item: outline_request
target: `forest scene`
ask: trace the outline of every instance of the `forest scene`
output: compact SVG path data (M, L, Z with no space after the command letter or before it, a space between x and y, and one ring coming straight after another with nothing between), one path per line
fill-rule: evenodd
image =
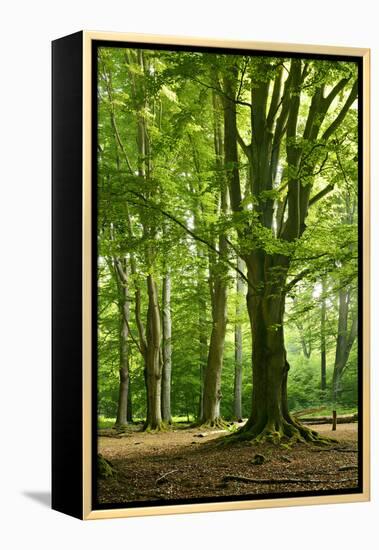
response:
M231 51L97 46L97 410L98 416L97 503L102 504L171 503L295 494L319 494L358 489L359 476L358 422L360 369L358 341L359 203L359 64L353 59Z

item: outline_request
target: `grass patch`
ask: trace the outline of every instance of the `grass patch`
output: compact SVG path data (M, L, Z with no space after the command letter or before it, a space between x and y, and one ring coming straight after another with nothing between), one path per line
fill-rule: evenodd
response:
M115 418L111 418L100 415L99 417L98 415L98 429L102 429L111 428L114 426L116 420Z
M103 415L98 415L98 429L108 429L113 427L115 423L116 419L117 418L107 417ZM194 422L195 418L192 416L189 417L189 421L187 416L172 416L172 424L186 424ZM133 422L143 422L145 418L140 418L136 417Z

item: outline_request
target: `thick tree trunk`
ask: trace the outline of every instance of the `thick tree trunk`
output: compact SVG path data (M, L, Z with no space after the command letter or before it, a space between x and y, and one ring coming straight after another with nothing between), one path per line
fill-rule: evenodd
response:
M161 348L161 339L162 335L161 324L161 318L159 309L157 285L151 274L147 277L148 297L147 329L145 365L145 378L147 393L147 417L145 423L144 430L158 430L162 428L161 405L161 381L162 371Z
M242 279L237 273L236 291L237 293L236 318L235 331L235 359L234 382L234 399L233 410L234 418L238 421L242 421L242 376L243 372L242 365L243 356L242 335L242 328L241 317L243 309L243 305L240 302L244 287ZM237 261L237 267L241 272L244 268L244 263L239 257Z
M288 410L287 391L287 380L289 368L286 351L284 337L285 285L288 266L288 259L283 256L275 255L269 256L260 251L252 254L247 257L249 287L247 295L247 305L253 338L252 344L253 383L252 402L252 411L247 423L236 435L248 439L265 440L277 443L283 438L292 440L311 441L319 439L316 433L300 424L296 419L292 418Z
M249 430L255 436L266 434L275 438L275 434L282 435L285 421L284 415L287 408L287 403L283 402L284 394L284 387L286 380L288 367L284 342L283 322L284 310L284 297L280 285L271 297L267 291L254 291L250 287L247 296L247 304L253 338L252 354L253 376L252 412L247 425ZM251 267L258 263L256 258L253 262L248 264L248 277L253 287L257 287L257 278ZM264 258L259 262L264 270Z
M171 350L171 282L170 275L168 274L163 278L162 299L162 322L163 336L162 345L163 359L162 382L161 408L162 416L162 420L171 425L171 371L172 367L171 358L172 351Z

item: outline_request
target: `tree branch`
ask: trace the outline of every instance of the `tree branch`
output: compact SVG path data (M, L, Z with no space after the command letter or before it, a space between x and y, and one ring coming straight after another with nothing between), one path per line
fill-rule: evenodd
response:
M345 86L348 82L350 78L343 78L337 83L331 91L324 99L324 101L327 106L326 111L340 91L342 91Z
M108 107L111 119L111 123L114 130L114 136L117 143L124 157L127 167L131 174L134 174L130 161L120 135L117 124L113 104L113 94L111 82L111 77L107 73L104 63L102 63L103 67L103 73L107 91L109 103Z
M250 146L245 143L238 130L237 128L237 141L241 147L246 156L249 158L251 157Z
M274 84L269 111L267 117L267 124L269 128L272 128L274 121L276 115L282 102L283 98L279 99L282 80L283 70L282 66L276 77L274 81Z
M344 105L339 113L335 119L330 125L324 132L322 136L322 140L328 140L331 135L336 131L343 121L347 113L351 106L354 102L357 97L358 89L358 80L356 80L346 101Z
M236 475L228 475L223 477L223 482L235 481L244 483L265 484L271 485L272 484L313 484L336 483L343 483L347 482L356 481L356 478L338 479L319 479L297 478L289 478L285 479L281 478L263 479L252 478Z
M326 195L331 192L334 188L334 184L329 184L323 189L315 195L309 200L309 207L316 203L320 200Z
M285 290L287 292L289 291L299 282L310 273L312 272L312 269L311 268L307 268L303 270L286 285Z
M249 63L250 63L250 58L248 57L245 58L245 63L241 73L241 75L239 87L236 98L237 102L239 99L243 84L244 77Z
M223 91L221 87L219 88L207 84L192 76L188 76L188 78L190 78L199 84L209 89L214 90L219 94L220 94L226 99L234 103L242 106L246 106L250 108L252 108L252 107L251 103L250 103L233 98L229 96Z
M177 219L175 216L156 205L149 203L146 198L138 193L131 190L127 191L131 193L144 201L143 203L139 202L140 203L129 201L130 203L140 207L149 208L155 210L159 212L166 217L179 226L195 240L204 244L211 250L219 256L234 270L241 276L250 287L254 287L249 281L242 271L235 265L226 258L220 252L216 247L200 236L196 234L190 229L186 225L186 224Z

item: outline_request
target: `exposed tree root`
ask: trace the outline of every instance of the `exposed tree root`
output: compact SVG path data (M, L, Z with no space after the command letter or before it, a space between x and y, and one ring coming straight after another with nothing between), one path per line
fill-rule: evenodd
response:
M308 443L321 446L328 446L337 442L337 440L322 436L316 431L304 426L295 419L291 418L289 421L282 419L280 423L268 421L265 425L257 424L255 425L248 421L246 425L239 429L234 433L226 437L222 443L228 444L243 441L249 441L253 443L271 443L277 445L282 444L290 446L296 443Z
M97 474L100 479L106 479L114 476L116 472L114 468L112 463L100 454L98 454L97 459Z
M128 424L122 423L119 424L115 423L113 427L113 429L120 433L125 432L128 428Z
M153 425L145 423L143 427L142 431L146 433L154 433L167 431L171 428L170 427L166 422L160 421L160 422Z
M218 417L212 421L200 422L192 426L201 429L212 429L216 428L222 430L227 430L229 427L229 423L224 420L220 417Z

